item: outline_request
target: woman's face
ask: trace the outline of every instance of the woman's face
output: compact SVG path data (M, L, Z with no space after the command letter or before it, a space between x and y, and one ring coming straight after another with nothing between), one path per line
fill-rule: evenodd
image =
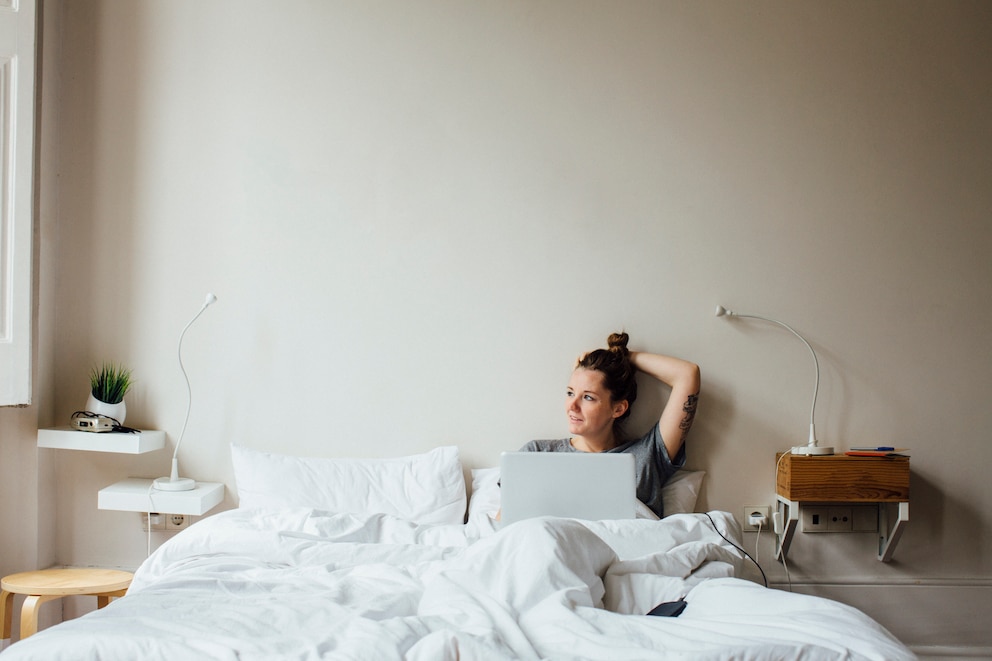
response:
M613 420L626 412L627 401L612 402L610 392L604 387L604 375L596 370L577 368L573 372L566 391L565 407L568 420L569 432L574 435L595 437L612 428Z

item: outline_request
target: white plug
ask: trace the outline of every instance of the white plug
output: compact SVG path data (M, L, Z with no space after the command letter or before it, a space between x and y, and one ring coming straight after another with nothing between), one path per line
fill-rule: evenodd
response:
M763 527L767 525L767 516L763 513L759 511L755 511L750 513L748 519L749 525L756 527Z
M742 516L741 520L743 524L742 528L743 532L755 532L768 527L770 519L771 509L769 506L761 505L745 505L742 512Z

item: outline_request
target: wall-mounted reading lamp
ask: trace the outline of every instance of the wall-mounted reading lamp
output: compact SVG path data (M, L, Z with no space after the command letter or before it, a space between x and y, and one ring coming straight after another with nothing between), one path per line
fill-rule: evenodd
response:
M793 328L781 321L757 315L739 314L727 309L721 305L716 307L716 317L734 317L756 319L776 324L786 329L800 339L809 351L813 359L815 371L815 378L810 418L808 445L800 446L791 447L791 453L797 455L834 455L834 447L819 446L816 438L814 417L819 381L819 367L816 355L810 344Z
M185 432L189 417L192 398L189 378L183 365L182 356L182 343L186 332L206 308L217 301L217 297L213 293L208 293L202 306L181 332L178 344L178 353L179 365L186 382L187 392L187 407L186 414L182 429L174 451L171 466L171 475L167 477L161 477L154 480L153 485L155 489L165 491L188 491L196 488L196 481L190 478L180 478L178 472L178 454Z

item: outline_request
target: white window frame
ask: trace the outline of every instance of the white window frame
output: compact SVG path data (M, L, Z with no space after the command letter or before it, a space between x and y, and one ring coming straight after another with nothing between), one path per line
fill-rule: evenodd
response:
M0 0L0 406L27 405L32 402L32 264L34 216L33 181L35 88L36 8L35 0Z

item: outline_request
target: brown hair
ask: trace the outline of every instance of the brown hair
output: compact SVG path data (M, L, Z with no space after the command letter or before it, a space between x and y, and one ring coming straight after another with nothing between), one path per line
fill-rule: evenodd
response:
M604 379L604 384L610 394L612 402L627 400L628 404L627 410L614 421L614 430L617 431L622 421L628 417L637 395L636 371L629 358L629 352L627 348L629 337L626 332L612 333L607 340L608 349L595 349L581 357L575 367L602 372Z

